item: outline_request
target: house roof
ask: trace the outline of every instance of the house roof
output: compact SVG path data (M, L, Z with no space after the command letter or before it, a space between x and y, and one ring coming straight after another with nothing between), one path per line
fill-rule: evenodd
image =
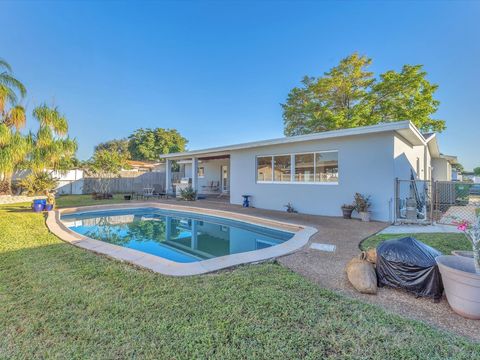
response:
M376 125L345 129L335 130L312 134L287 137L258 141L230 145L196 150L179 153L173 153L162 155L161 159L178 159L197 156L207 155L218 155L227 154L232 151L260 147L282 144L286 144L311 141L361 135L365 135L393 131L398 133L414 145L426 145L426 140L417 128L409 121L398 121L400 122L385 123Z
M158 165L160 163L156 162L151 162L132 160L128 160L126 161L130 166L135 167L139 167L152 168Z

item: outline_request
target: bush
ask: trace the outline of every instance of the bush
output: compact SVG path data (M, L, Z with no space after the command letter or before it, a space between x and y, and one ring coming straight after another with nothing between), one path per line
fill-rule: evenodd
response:
M363 212L368 212L369 209L371 204L370 201L370 196L363 195L359 193L356 193L354 197L354 203L355 209L358 213Z
M40 195L44 195L48 193L53 191L58 185L58 181L49 174L44 172L38 173L33 173L20 180L18 184L23 190L25 192L30 196Z
M188 187L180 190L180 194L182 199L184 200L191 201L195 201L197 197L197 192L190 186Z

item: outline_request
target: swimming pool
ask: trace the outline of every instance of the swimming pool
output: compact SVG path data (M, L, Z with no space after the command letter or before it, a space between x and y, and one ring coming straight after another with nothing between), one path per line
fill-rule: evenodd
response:
M276 246L289 240L293 237L294 233L220 217L154 208L141 208L137 209L122 209L81 212L61 215L61 220L64 225L74 232L92 239L154 255L178 263L187 263L198 262L220 257L263 249Z

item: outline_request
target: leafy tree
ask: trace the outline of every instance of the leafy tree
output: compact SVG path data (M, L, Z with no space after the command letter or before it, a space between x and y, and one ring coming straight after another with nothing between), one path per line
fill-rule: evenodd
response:
M37 132L33 137L33 147L27 161L27 167L37 173L49 169L59 171L67 170L74 166L73 162L77 148L77 141L68 137L68 122L65 116L60 113L57 107L50 107L44 104L37 107L33 110L33 116L39 123L39 128Z
M464 172L464 168L462 164L458 163L454 163L453 165L452 163L452 168L456 171L460 173Z
M97 193L105 194L109 192L111 179L119 176L121 170L128 167L125 157L121 154L117 152L113 152L103 149L96 151L95 152L90 160L87 162L86 166L87 172L94 176L99 180L95 183L95 187L93 190Z
M151 161L158 160L160 155L175 152L180 152L185 150L185 147L188 141L175 129L170 129L157 128L153 129L137 129L129 138L129 149L132 159L136 160Z
M25 86L17 79L12 75L12 69L8 63L0 58L0 193L11 193L11 186L12 176L14 172L30 150L32 145L30 136L23 136L19 131L25 126L26 122L25 110L18 102L19 98L23 98L26 94Z
M476 176L480 176L480 167L477 167L473 169L473 171L475 175Z
M400 72L391 70L381 74L377 80L368 68L371 64L371 59L355 53L339 61L341 62L321 77L303 77L302 86L293 88L288 95L286 102L283 104L284 132L288 136L312 133L344 128L348 128L402 120L410 120L423 131L442 131L445 127L445 122L441 120L436 120L430 117L437 110L439 103L433 96L437 87L426 79L426 74L421 65L405 65Z
M125 157L126 159L130 159L131 157L129 149L129 140L127 139L113 139L96 145L94 151L105 150L119 153Z

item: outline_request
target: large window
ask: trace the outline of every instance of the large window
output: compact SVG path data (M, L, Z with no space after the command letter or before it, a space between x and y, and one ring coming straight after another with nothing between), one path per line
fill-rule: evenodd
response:
M257 182L284 183L337 184L339 180L338 169L338 151L328 151L326 152L318 152L280 155L266 156L257 156Z
M314 173L315 169L314 162L314 153L310 153L308 154L298 154L294 155L295 159L295 177L294 182L314 182Z
M315 153L316 158L315 179L316 182L338 182L338 152L324 152L322 153Z
M290 182L291 180L291 155L281 155L279 156L275 156L273 157L274 167L274 181L283 182Z
M257 181L267 181L271 182L273 180L272 175L272 156L267 156L269 157L257 157Z

